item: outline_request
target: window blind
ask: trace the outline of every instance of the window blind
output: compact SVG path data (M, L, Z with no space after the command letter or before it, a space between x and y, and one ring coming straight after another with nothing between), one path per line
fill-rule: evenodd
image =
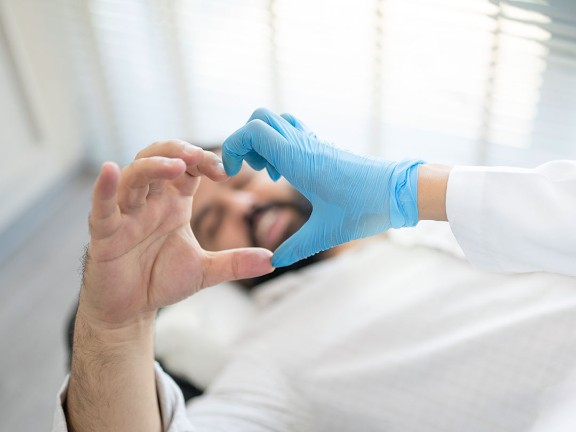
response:
M207 145L220 142L243 123L257 106L292 112L315 129L318 135L350 149L389 158L415 156L438 162L531 165L551 159L576 157L576 3L569 0L498 1L494 0L149 0L85 0L84 25L72 30L71 40L84 40L88 31L94 42L93 47L77 47L79 63L87 56L83 50L93 50L97 59L83 75L101 77L98 84L108 116L101 116L126 161L141 147L157 139L176 136ZM69 9L75 2L60 0Z

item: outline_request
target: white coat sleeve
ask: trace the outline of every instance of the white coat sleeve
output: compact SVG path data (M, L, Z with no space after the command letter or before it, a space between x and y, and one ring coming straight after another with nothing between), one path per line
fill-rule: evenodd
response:
M493 167L455 167L450 174L447 187L446 208L451 229L467 257L473 264L488 271L505 272L521 272L546 271L576 276L576 161L553 161L532 169Z

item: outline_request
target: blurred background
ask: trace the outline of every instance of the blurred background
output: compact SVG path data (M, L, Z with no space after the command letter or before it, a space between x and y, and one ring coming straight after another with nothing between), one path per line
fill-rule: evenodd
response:
M533 166L551 159L576 159L576 2L569 0L0 0L0 309L0 431L49 429L57 391L65 374L64 324L80 290L79 261L88 238L86 223L93 174L104 159L128 164L138 150L158 139L183 138L203 146L218 143L243 124L257 106L297 115L323 138L353 150L391 159L418 157L441 163Z

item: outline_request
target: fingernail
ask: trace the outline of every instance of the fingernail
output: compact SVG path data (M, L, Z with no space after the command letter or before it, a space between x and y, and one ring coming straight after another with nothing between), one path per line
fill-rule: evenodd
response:
M219 174L226 174L222 161L218 161L216 165L216 169Z

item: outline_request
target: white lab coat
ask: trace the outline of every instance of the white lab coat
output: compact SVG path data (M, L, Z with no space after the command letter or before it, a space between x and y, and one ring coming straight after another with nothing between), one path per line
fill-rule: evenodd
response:
M576 276L576 161L557 161L547 163L535 169L468 167L455 167L450 174L447 192L447 213L451 228L460 245L471 262L482 269L500 272L523 272L546 271Z

